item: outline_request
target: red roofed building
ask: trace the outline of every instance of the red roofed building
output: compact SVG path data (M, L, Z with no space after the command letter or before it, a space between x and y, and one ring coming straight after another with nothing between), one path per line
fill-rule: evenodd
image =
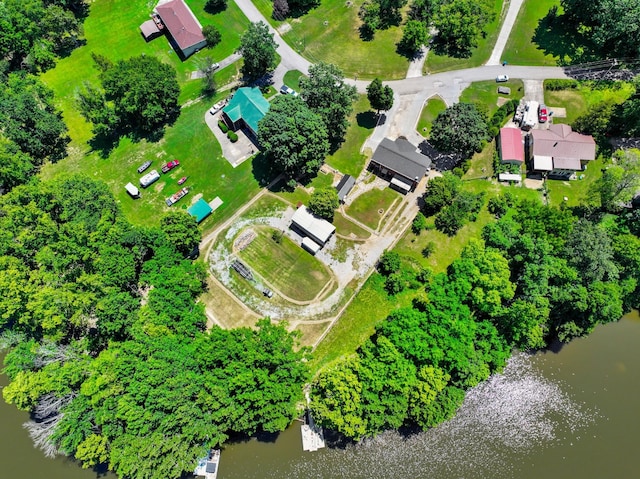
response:
M199 22L193 13L183 0L171 0L157 4L155 9L172 41L174 47L185 59L206 45L206 41L202 32L202 28Z
M500 133L498 139L499 152L502 163L508 163L520 165L524 162L524 148L522 135L519 129L515 128L505 128L500 128Z
M592 136L574 132L569 125L561 124L552 124L548 130L533 129L529 136L529 153L532 164L533 170L547 173L552 176L571 177L578 171L586 170L586 164L596 158L596 145Z

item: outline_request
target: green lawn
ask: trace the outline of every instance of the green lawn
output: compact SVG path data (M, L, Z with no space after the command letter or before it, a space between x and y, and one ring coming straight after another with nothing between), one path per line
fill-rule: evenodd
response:
M370 237L370 233L346 218L339 211L334 214L333 224L336 228L336 234L358 240L364 240Z
M399 198L399 193L387 187L382 189L374 188L358 196L346 209L347 214L362 223L374 230L378 228L380 221L387 213L394 201Z
M498 98L513 99L521 99L524 95L524 88L522 80L512 79L507 82L499 84L492 80L477 82L473 83L463 91L460 98L460 102L475 103L483 104L487 107L490 117L498 108ZM498 86L505 86L511 88L511 95L499 95L497 91Z
M577 178L584 177L580 179L568 181L556 180L546 180L550 206L559 206L564 203L570 206L575 206L588 203L588 199L593 189L592 187L594 183L602 174L601 170L605 161L601 155L596 160L589 162L586 172L576 172ZM566 202L563 198L567 198Z
M313 374L317 373L322 367L342 357L353 353L371 336L377 323L385 319L394 310L401 307L410 306L415 291L407 291L398 295L390 297L384 290L384 278L375 272L367 281L339 319L315 350L309 365Z
M292 88L298 92L300 91L300 83L299 85L300 78L304 76L303 73L297 70L290 70L285 73L283 81L284 81L284 84Z
M243 250L238 254L247 264L270 284L286 296L299 301L309 301L315 298L332 279L331 274L325 265L283 234L279 243L273 240L271 234L279 231L269 227L261 227L253 226L252 229L257 233L257 237Z
M559 57L545 52L534 39L536 30L539 26L540 20L546 16L552 6L560 7L560 0L525 0L514 25L504 51L503 57L509 64L524 65L535 65L552 66L558 63Z
M446 109L446 104L440 96L433 96L427 100L423 108L417 124L417 131L426 138L429 138L431 127L438 114Z
M361 22L358 17L358 11L364 0L353 0L348 7L346 0L323 0L320 5L299 18L290 18L286 20L292 28L282 36L293 48L313 63L321 61L338 65L344 72L347 77L355 77L371 79L378 77L388 80L404 78L410 61L396 52L396 45L402 37L401 27L394 27L384 30L376 31L373 41L365 41L360 38L359 29ZM280 27L283 23L272 18L272 2L268 0L256 0L254 4L275 28Z
M545 89L544 95L546 105L552 107L564 107L566 110L566 118L554 117L553 119L554 123L572 124L576 118L586 113L589 107L606 100L610 100L616 103L622 103L635 91L631 83L618 83L616 87L606 87L606 84L601 83L597 88L593 88L591 82L581 82L578 88L573 90L568 90L550 91Z
M274 194L295 206L299 203L308 204L312 189L330 188L333 183L333 175L320 172L310 182L303 187L299 185L291 192L286 186L286 182L282 181L276 185L273 189Z
M177 180L184 176L190 177L184 185L191 188L191 193L172 208L187 208L196 194L202 193L207 202L218 196L223 200L223 205L202 223L206 229L225 219L257 193L261 187L256 177L262 177L260 173L262 166L259 160L249 160L234 169L222 156L220 146L203 120L210 104L201 102L183 109L177 122L167 130L163 139L156 143L140 142L136 144L125 137L106 159L95 153L89 153L87 145L72 145L78 152L56 164L46 166L42 171L45 178L68 172L80 172L102 180L108 184L128 219L136 224L157 225L161 216L168 208L163 200L178 189ZM128 182L136 183L140 175L136 171L137 167L146 160L153 160L152 168L160 169L161 164L171 159L179 159L181 165L142 192L142 199L132 200L125 191L123 186Z
M326 158L326 163L344 174L348 174L357 178L364 167L368 156L360 151L367 137L373 132L377 119L374 112L371 110L369 102L366 95L360 95L354 104L354 109L349 119L350 125L347 130L345 141L335 153Z
M496 19L485 27L486 37L480 39L477 47L473 49L471 56L468 58L456 58L445 55L438 55L433 50L429 51L424 67L425 73L432 73L444 71L476 67L482 65L488 60L490 56L499 33L503 17L501 15L503 0L494 0L494 10L496 14Z

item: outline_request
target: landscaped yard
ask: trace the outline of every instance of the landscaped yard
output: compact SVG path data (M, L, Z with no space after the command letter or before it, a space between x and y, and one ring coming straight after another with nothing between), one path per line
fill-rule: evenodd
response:
M358 11L364 0L356 0L349 2L342 0L323 0L321 4L301 17L286 19L292 28L282 36L293 48L313 63L321 61L338 65L344 72L347 77L353 77L372 79L376 77L387 80L404 78L410 61L396 52L396 45L402 37L401 28L396 26L376 32L373 41L365 41L360 38L359 29L361 22L358 17ZM275 28L280 27L283 23L272 18L272 2L265 0L258 0L254 4Z
M507 82L497 84L494 80L482 81L473 83L462 92L460 99L461 102L484 104L487 108L490 117L498 108L498 99L501 98L509 100L514 99L521 99L524 95L524 86L522 80L516 79L512 79ZM505 86L511 88L511 95L506 95L498 94L497 90L498 86Z
M374 230L377 229L381 220L388 212L394 202L400 198L400 194L390 188L386 187L382 189L374 188L356 197L351 204L346 207L346 213L355 219Z
M377 121L375 113L371 108L366 95L360 95L354 104L353 114L349 117L350 124L344 142L337 151L326 159L326 163L344 174L348 174L357 178L364 167L367 159L367 155L360 152L363 145L368 136L372 133Z
M419 133L426 138L429 138L431 127L438 114L446 109L446 104L440 96L433 96L427 100L423 108L416 127Z
M536 30L539 26L540 20L544 18L552 7L560 7L560 0L525 0L521 8L505 48L502 58L510 64L521 65L535 65L552 66L557 64L560 58L553 55L540 44L535 41L536 37L540 43L541 38L546 38L545 34L536 36Z
M280 242L276 242L272 237L272 233L282 233L272 228L253 226L253 231L257 233L257 237L242 251L237 254L243 260L269 284L286 296L298 301L309 301L314 299L325 287L329 281L333 281L331 273L325 265L283 234L280 238Z
M283 81L284 81L284 84L292 88L298 92L300 92L300 83L299 85L300 78L304 76L303 73L297 70L290 70L285 73Z
M490 57L501 27L503 16L501 15L503 0L494 0L494 10L496 14L496 19L485 27L486 37L481 37L476 48L472 50L472 55L468 58L456 58L445 55L438 55L433 50L429 52L424 67L425 73L430 73L476 67L485 63Z
M336 228L336 234L356 240L364 240L370 237L370 233L352 222L346 218L338 210L334 216L333 223Z

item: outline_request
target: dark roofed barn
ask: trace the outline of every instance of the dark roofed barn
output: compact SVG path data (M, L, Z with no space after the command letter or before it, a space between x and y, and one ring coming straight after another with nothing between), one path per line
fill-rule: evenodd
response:
M165 27L170 36L175 49L180 53L183 58L186 58L200 49L206 46L206 40L202 32L202 28L199 22L193 13L183 0L170 0L170 1L158 4L155 10Z
M431 164L430 158L418 152L416 147L404 138L399 138L393 141L385 137L376 150L369 164L369 168L383 178L389 179L392 186L404 193L414 190L419 182L425 175Z
M336 187L338 195L339 201L343 203L345 198L349 193L355 184L355 178L349 175L345 175L340 181Z

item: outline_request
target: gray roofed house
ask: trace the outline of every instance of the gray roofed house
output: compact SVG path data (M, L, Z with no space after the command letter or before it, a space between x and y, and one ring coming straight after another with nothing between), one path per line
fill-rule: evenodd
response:
M346 196L347 196L355 184L355 178L349 175L345 175L340 181L336 187L338 195L339 201L343 203Z
M596 151L596 145L592 136L574 132L569 125L561 124L552 124L548 130L533 129L528 137L529 147L529 157L532 161L534 170L543 171L548 171L549 175L567 177L574 175L576 171L581 171L585 169L588 162L595 159ZM551 158L551 164L549 164L548 158Z
M431 160L426 156L420 153L414 145L404 138L397 138L394 142L388 138L384 138L376 150L369 164L369 168L381 177L390 179L391 186L396 188L404 193L414 190L418 183L425 175L431 164Z

